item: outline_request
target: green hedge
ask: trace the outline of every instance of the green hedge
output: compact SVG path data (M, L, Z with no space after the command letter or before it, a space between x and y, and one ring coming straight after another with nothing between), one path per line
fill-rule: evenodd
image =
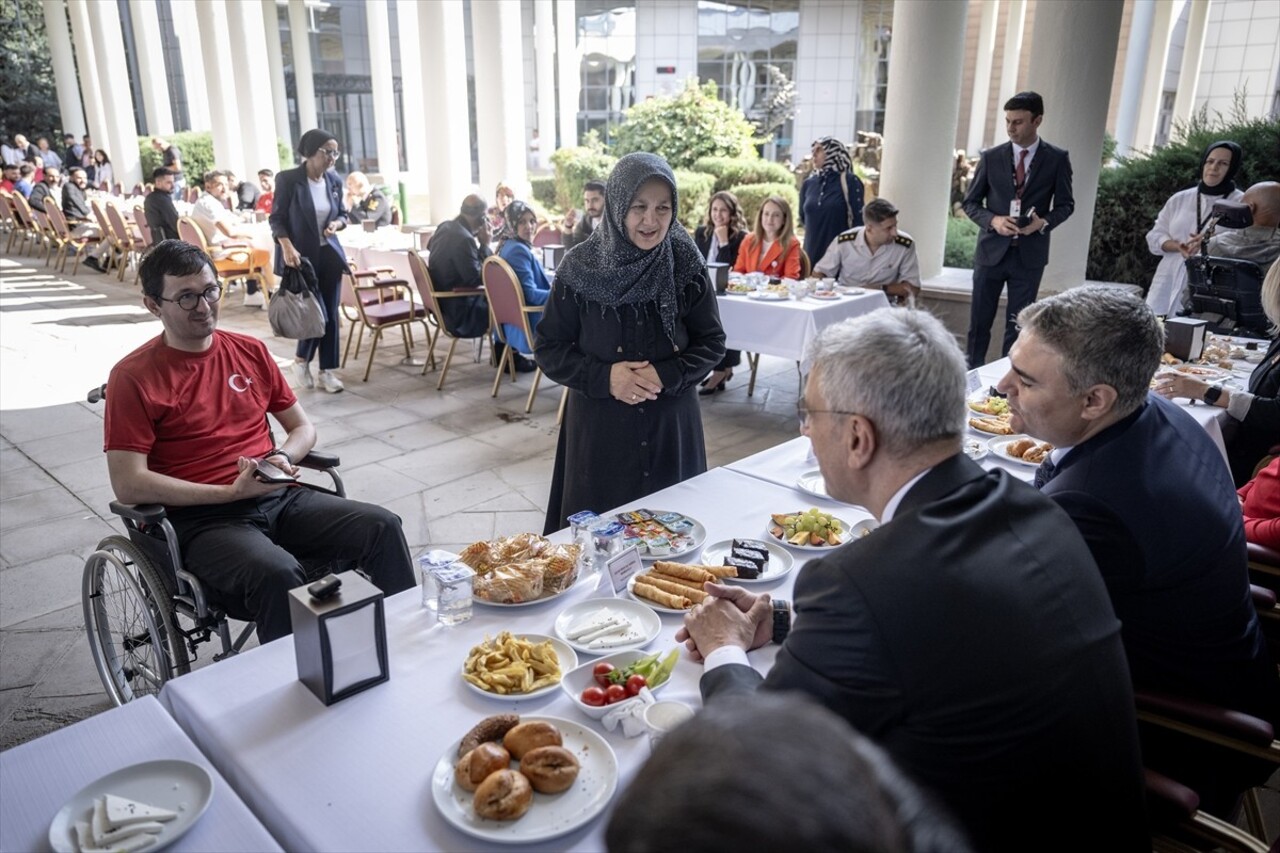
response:
M557 207L556 190L556 179L554 175L541 175L529 177L532 199L543 207L548 209Z
M1100 179L1087 265L1087 278L1148 286L1160 259L1149 252L1145 238L1161 208L1175 192L1192 186L1198 178L1197 171L1204 148L1214 141L1226 139L1239 143L1244 151L1243 164L1234 181L1241 190L1259 181L1274 180L1280 173L1280 121L1273 119L1248 119L1238 107L1228 119L1218 116L1211 122L1202 111L1188 126L1182 140L1142 156L1120 158L1116 167L1103 170Z
M697 160L693 167L695 171L711 174L716 177L715 192L726 190L738 186L754 184L795 184L795 178L792 172L784 165L770 161L723 157L704 157Z
M689 170L678 169L674 170L679 198L679 220L686 228L693 230L705 219L715 183L715 176L708 174Z
M198 177L210 170L223 167L214 161L212 135L209 131L187 131L167 135L165 139L179 148L186 186L198 186L200 182ZM151 147L151 137L137 137L144 183L149 182L152 171L162 165L161 155ZM260 168L271 168L276 171L294 166L291 148L277 138L279 162L274 164L263 164L252 168L253 176ZM242 180L251 176L239 175Z
M770 195L777 195L786 199L791 208L794 228L799 231L799 214L798 191L793 183L754 183L729 188L738 199L742 207L748 231L753 230L759 208Z
M555 169L554 188L554 206L564 211L581 206L584 184L591 180L606 181L617 159L591 147L571 147L559 149L550 156Z
M973 221L963 216L948 216L943 262L944 266L972 269L979 228Z
M759 156L754 145L764 141L755 139L753 126L740 111L717 98L718 87L713 80L700 84L691 79L683 91L673 97L659 97L647 99L627 109L624 122L613 133L612 152L619 156L634 152L652 152L665 158L673 168L693 169L697 160L708 156L750 158Z

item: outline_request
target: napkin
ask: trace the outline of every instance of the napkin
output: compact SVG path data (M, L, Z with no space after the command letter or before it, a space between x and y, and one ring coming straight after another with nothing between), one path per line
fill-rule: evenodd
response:
M617 704L610 708L601 719L606 729L611 732L620 726L625 737L634 738L650 730L643 718L645 707L656 702L651 691L646 686L632 699Z

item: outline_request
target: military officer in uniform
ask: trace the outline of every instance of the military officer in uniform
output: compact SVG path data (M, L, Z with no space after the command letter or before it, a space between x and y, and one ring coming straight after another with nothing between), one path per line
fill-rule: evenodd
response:
M908 235L897 230L898 209L884 198L877 198L863 208L864 225L839 234L813 269L814 277L835 277L844 286L882 287L891 301L900 304L913 302L921 289L918 261L913 241Z

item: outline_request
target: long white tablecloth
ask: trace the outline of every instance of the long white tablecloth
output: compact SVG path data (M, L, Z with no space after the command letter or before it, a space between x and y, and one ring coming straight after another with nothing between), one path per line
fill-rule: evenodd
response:
M741 295L726 294L718 298L721 321L727 333L727 348L781 357L801 363L801 372L806 374L811 366L805 357L809 344L822 328L845 319L867 313L889 304L882 290L849 293L832 302L812 299L777 301L760 301Z
M500 848L453 830L435 810L430 793L430 774L439 757L479 719L500 712L535 713L570 718L593 726L612 744L620 763L620 786L627 783L650 754L647 737L629 739L583 717L563 693L512 703L482 697L465 686L459 672L470 646L501 630L552 634L555 616L568 605L593 595L597 576L589 576L555 601L521 608L495 608L477 604L473 621L450 629L432 622L413 589L386 601L391 681L326 708L297 680L292 638L283 639L168 683L161 695L174 717L248 802L271 832L290 850L479 850ZM789 490L725 469L717 469L628 506L683 511L707 527L707 544L733 537L762 537L769 514L817 505L852 523L868 516L847 506L799 497ZM520 849L601 851L608 811L585 826L557 840ZM701 667L683 658L658 698L698 706ZM793 549L797 569L773 584L757 585L753 589L789 598L796 573L811 553ZM663 629L649 650L669 650L681 616L662 615ZM753 651L752 662L764 670L773 664L773 647Z
M169 849L176 851L277 851L281 849L227 783L153 697L145 697L0 753L0 851L49 850L48 832L51 821L60 808L84 786L116 770L147 760L179 759L202 765L214 776L213 797L208 810L190 830Z

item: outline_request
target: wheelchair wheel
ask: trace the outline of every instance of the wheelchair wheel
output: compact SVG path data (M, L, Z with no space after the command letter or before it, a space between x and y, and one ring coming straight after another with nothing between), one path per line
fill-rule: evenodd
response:
M126 537L110 536L100 542L98 548L86 561L82 590L85 624L96 667L109 696L118 706L146 694L157 694L168 679L189 671L189 661L183 637L175 628L172 599L157 567Z

